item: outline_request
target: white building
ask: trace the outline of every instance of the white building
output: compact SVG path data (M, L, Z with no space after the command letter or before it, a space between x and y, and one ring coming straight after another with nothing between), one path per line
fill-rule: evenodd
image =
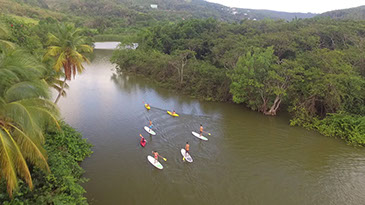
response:
M154 9L157 9L158 7L158 5L156 4L151 4L150 7Z

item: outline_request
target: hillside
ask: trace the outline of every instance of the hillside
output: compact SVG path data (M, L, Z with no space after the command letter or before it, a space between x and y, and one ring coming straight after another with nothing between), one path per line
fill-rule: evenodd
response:
M140 24L146 24L146 22L157 20L167 20L171 21L192 18L214 18L218 20L230 22L237 22L244 19L257 20L261 20L265 18L291 20L294 18L310 18L316 15L311 13L293 13L264 10L259 10L235 8L227 7L219 4L207 2L203 0L63 0L59 1L55 0L0 0L2 5L7 5L18 4L17 8L26 7L34 9L44 9L57 12L65 13L78 16L105 17L123 17L125 25ZM17 10L2 8L3 12L9 11L13 14ZM16 12L20 15L26 15L27 12ZM151 8L152 4L157 5L157 8ZM85 21L89 24L95 24L95 22L91 22Z
M359 6L361 7L357 7L348 9L337 10L326 12L318 16L329 17L335 19L342 19L361 20L365 20L365 6Z

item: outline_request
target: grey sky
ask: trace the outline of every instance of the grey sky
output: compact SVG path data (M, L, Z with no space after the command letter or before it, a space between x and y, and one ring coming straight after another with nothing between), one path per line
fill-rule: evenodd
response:
M365 0L299 0L241 0L205 0L207 1L221 4L226 6L233 7L255 9L264 9L280 11L293 12L301 12L308 13L306 12L318 13L322 13L328 11L347 8L355 7L365 5Z

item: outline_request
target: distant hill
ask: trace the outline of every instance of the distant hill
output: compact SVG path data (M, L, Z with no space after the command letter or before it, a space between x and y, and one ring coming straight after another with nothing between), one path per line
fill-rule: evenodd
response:
M153 19L158 20L178 20L190 18L215 18L215 19L229 22L240 21L244 19L255 20L261 20L266 18L278 20L277 19L291 20L295 18L310 18L316 15L312 13L296 13L282 12L267 10L261 10L234 8L227 7L219 4L207 2L203 0L2 0L0 1L16 2L30 5L59 12L68 13L81 16L115 16L128 18L130 22L141 20L149 20ZM157 8L151 8L151 4L157 5Z
M318 16L326 17L329 17L335 19L342 19L361 20L365 20L365 6L359 6L361 7L357 7L348 9L336 10L323 13Z

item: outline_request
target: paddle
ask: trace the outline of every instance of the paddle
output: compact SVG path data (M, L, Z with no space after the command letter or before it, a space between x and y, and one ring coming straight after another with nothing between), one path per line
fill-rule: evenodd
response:
M145 139L146 143L148 141L140 134L140 137Z
M158 156L162 158L163 158L164 161L167 161L167 159L160 155Z
M208 132L204 131L202 131L208 134L208 135L212 135Z

